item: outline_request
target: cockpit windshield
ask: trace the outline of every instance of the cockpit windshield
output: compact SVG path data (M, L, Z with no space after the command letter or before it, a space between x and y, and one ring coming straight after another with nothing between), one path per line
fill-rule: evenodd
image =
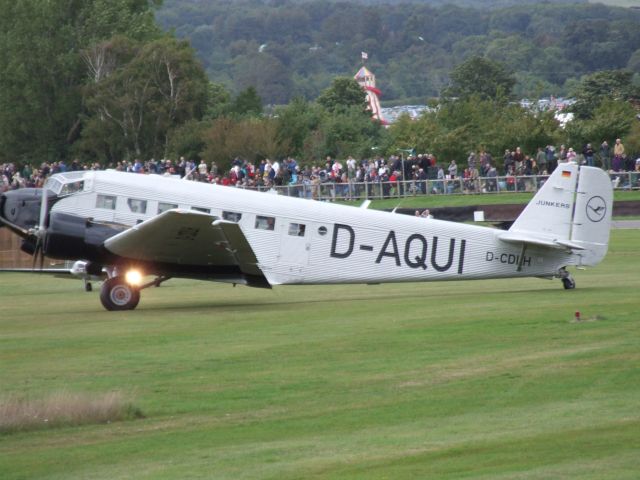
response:
M44 186L44 188L51 191L60 197L69 195L84 190L84 178L85 172L79 171L77 172L69 172L56 174L48 178Z

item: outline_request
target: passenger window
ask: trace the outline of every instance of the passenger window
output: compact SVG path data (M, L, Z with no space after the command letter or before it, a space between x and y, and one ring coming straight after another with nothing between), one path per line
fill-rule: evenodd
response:
M135 199L129 198L128 200L127 198L127 203L131 212L134 213L145 214L147 209L147 201L145 200Z
M175 204L162 202L158 202L158 214L160 214L166 211L179 208L177 204Z
M240 220L242 216L242 214L237 212L223 211L222 214L222 218L225 220L232 222L238 223Z
M104 195L98 194L96 201L96 208L100 208L104 209L115 210L116 206L116 196Z
M290 223L289 225L289 229L288 234L291 236L295 236L304 237L306 228L304 224Z
M191 207L191 211L192 210L205 213L210 213L210 209L201 207Z
M275 217L260 216L256 216L255 227L256 229L269 230L273 231L275 227Z

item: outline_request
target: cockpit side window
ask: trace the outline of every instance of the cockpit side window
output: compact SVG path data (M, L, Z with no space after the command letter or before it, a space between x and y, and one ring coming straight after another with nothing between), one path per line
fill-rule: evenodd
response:
M53 192L57 195L60 194L61 189L62 191L63 184L55 178L51 177L46 180L44 187L45 188Z
M68 195L82 191L84 188L84 181L80 181L72 182L63 184L61 190L60 188L59 196L63 196Z

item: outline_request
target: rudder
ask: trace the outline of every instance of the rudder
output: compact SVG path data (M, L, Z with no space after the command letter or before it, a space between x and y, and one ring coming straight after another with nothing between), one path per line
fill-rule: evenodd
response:
M595 265L601 261L606 254L608 247L613 206L613 189L609 176L599 168L583 166L580 170L574 212L571 241L584 247L584 250L578 253L581 265Z

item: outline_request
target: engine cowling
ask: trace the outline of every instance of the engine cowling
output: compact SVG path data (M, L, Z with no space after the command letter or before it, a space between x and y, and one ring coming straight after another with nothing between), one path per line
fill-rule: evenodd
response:
M44 252L46 256L59 259L82 259L100 263L104 263L108 261L110 255L103 247L105 240L129 228L123 225L106 224L94 221L74 215L60 212L51 212L44 244Z

